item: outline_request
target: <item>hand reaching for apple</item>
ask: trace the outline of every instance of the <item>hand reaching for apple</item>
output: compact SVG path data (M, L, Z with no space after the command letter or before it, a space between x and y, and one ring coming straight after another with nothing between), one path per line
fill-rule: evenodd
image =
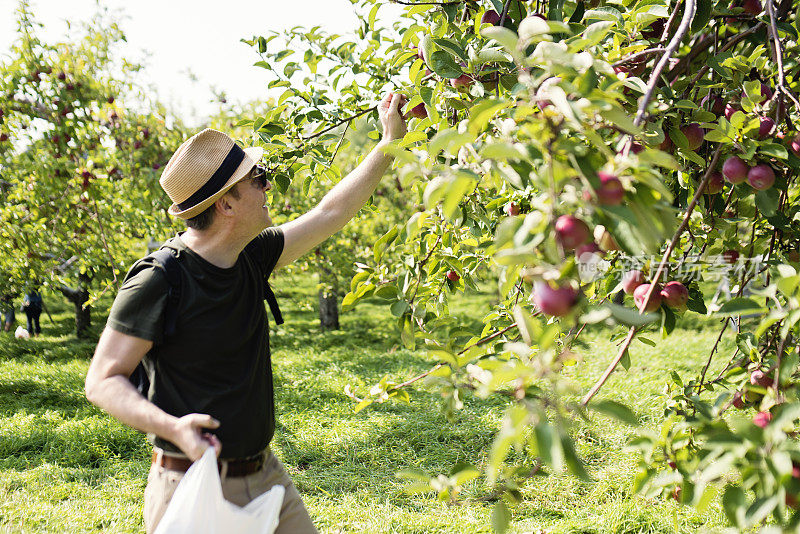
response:
M400 111L406 100L405 95L389 92L381 101L378 106L379 117L383 127L383 141L389 142L390 141L403 138L407 131L406 123Z

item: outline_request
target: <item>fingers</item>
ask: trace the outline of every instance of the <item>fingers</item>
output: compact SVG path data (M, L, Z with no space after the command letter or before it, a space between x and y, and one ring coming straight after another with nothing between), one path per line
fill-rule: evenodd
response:
M221 441L219 439L216 435L207 432L202 435L204 440L206 440L209 444L211 446L215 449L216 456L219 457L221 453L222 447Z
M209 415L205 414L191 414L191 419L190 423L193 427L198 428L207 428L214 429L220 427L220 422Z

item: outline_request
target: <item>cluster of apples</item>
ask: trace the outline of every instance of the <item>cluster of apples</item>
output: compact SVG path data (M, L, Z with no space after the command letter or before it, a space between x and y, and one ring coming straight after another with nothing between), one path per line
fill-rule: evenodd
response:
M679 311L686 310L689 298L689 292L685 285L678 281L671 281L662 286L658 283L647 300L647 296L651 289L651 284L646 282L646 278L643 272L639 270L631 270L624 274L621 282L623 290L626 294L633 295L634 301L639 310L644 306L644 311L649 312L657 310L662 304Z

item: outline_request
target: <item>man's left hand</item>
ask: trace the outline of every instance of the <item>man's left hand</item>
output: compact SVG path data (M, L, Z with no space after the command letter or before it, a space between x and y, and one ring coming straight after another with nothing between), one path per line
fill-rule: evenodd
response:
M406 98L403 94L389 92L382 100L378 106L379 117L383 127L383 141L387 142L403 138L407 131L406 123L400 111L400 107L404 104Z

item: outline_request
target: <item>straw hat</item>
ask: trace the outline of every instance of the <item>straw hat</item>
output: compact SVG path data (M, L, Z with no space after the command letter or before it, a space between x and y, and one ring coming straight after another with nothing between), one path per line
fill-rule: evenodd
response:
M261 158L264 150L260 147L241 148L227 135L222 132L207 128L185 141L175 152L165 167L159 181L164 190L173 202L169 209L169 214L182 219L189 219L201 213L249 173L252 168Z

